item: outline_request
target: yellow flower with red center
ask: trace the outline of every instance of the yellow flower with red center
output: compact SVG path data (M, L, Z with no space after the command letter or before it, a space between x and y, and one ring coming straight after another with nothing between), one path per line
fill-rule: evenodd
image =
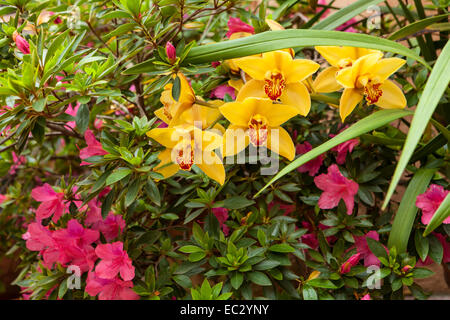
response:
M213 151L221 148L223 142L221 134L216 130L203 130L190 124L186 124L167 128L158 128L150 130L147 135L167 148L159 154L158 158L161 162L154 170L167 178L175 174L180 170L190 171L193 165L197 165L207 176L221 184L225 182L225 170L221 158Z
M180 80L180 94L177 102L172 95L172 90L173 84L169 84L165 86L164 90L161 94L160 100L163 105L163 107L155 111L155 115L170 126L175 126L173 125L179 124L178 120L181 114L185 111L189 109L193 106L196 99L195 94L190 85L186 77L181 73L176 74Z
M342 121L351 113L358 103L359 103L365 98L369 105L374 104L382 108L389 109L404 108L406 105L406 99L402 91L398 86L388 79L390 75L397 71L406 61L399 58L388 58L382 59L382 53L373 53L364 56L356 60L351 67L345 68L338 72L336 76L336 81L345 88L340 100L339 110Z
M318 46L314 48L327 60L327 61L331 66L323 70L316 78L313 83L313 90L320 93L325 93L334 92L343 88L336 80L336 73L344 68L351 67L356 60L366 55L374 53L382 54L380 51L371 49L352 47L326 46Z
M263 53L261 57L248 57L239 59L236 63L243 70L252 77L240 90L236 100L241 101L248 97L255 97L268 98L274 101L280 101L284 104L296 107L299 114L306 116L311 108L311 100L308 90L302 82L319 69L319 65L313 61L304 59L293 59L289 53L284 51L279 50L270 52Z
M223 145L223 156L232 156L244 150L250 143L257 147L263 146L291 160L295 157L295 148L289 133L280 125L298 114L298 109L290 105L278 104L273 104L271 100L266 98L249 97L241 101L231 102L223 105L219 109L225 118L231 122L225 133Z

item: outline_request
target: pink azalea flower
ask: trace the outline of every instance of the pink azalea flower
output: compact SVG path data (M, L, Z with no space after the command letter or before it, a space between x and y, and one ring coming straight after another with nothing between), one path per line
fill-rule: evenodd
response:
M303 221L302 224L303 227L307 229L308 229L309 233L301 236L301 242L308 245L310 247L315 250L318 248L319 244L317 237L313 232L312 226L309 222Z
M96 230L85 229L76 219L71 219L68 223L66 229L62 229L54 231L53 236L54 239L68 246L74 246L79 248L84 249L94 242L99 239L99 232Z
M443 247L443 257L442 262L445 263L450 263L450 243L444 235L437 233L433 233L433 235L435 235L441 243Z
M132 290L133 286L132 281L123 281L117 277L113 279L104 279L99 277L97 273L91 271L88 275L86 288L85 289L86 293L92 296L98 296L100 300L138 300L139 296Z
M224 236L228 236L229 232L230 231L228 226L224 223L228 220L229 216L228 211L226 208L219 207L217 208L212 208L212 211L218 220L223 232L226 235Z
M114 279L119 272L123 280L128 281L133 279L135 275L135 269L130 258L128 256L127 252L123 250L123 243L119 241L109 244L100 244L96 247L95 251L98 257L102 259L95 269L97 275L102 278L107 279Z
M301 166L297 168L298 171L302 173L309 172L307 173L311 176L315 176L318 172L323 162L324 157L323 155L319 155L319 156ZM313 149L310 143L306 141L302 144L297 144L296 149L296 154L304 154L308 152Z
M95 156L99 156L108 154L102 147L101 143L100 142L96 140L94 133L89 129L87 129L85 133L85 138L87 146L87 147L80 150L80 157L82 160ZM89 165L90 163L84 161L79 165Z
M29 44L26 39L21 36L17 31L14 31L13 36L12 36L18 49L24 54L30 54L30 51Z
M43 226L39 223L33 222L28 225L28 228L26 233L22 235L22 239L26 240L26 246L28 250L33 251L41 251L48 247L53 245L54 243L52 236L52 232L48 228Z
M226 38L230 38L232 34L239 32L244 32L254 34L254 29L251 25L244 23L241 19L232 17L230 17L227 24L229 29L229 30L226 34Z
M360 140L356 139L351 139L331 149L332 151L336 151L337 155L336 162L341 165L345 163L347 153L351 153L353 151L354 147L358 145ZM328 135L332 138L337 135L332 134Z
M52 220L56 223L63 214L67 212L67 206L64 202L64 193L62 192L58 193L54 191L52 187L47 183L42 186L34 188L31 193L32 198L38 202L42 202L36 211L36 217L38 221L45 219L53 215Z
M3 202L7 201L8 197L9 196L0 194L0 204L4 203Z
M116 215L112 213L108 213L110 214L105 218L105 220L100 223L98 227L99 231L103 234L106 240L106 241L110 241L116 238L119 234L119 232L122 233L126 225L125 221L124 220L121 215Z
M214 68L216 68L222 64L218 61L213 61L215 62L211 62L211 66Z
M318 188L324 191L320 196L318 204L320 209L330 209L338 206L340 200L343 199L347 208L347 214L351 216L354 206L354 197L357 193L359 186L357 183L343 176L339 170L337 165L333 164L328 169L328 174L322 174L314 178L314 182Z
M74 117L76 117L78 110L80 106L80 104L78 103L74 106L76 107L72 107L72 104L69 104L68 108L66 109L65 113ZM66 125L73 129L76 127L76 122L74 121L70 121L66 123Z
M278 208L282 211L284 211L284 215L289 215L293 212L295 211L296 207L294 204L288 204L277 201L273 201L268 204L268 208L269 212L275 205L278 205Z
M361 256L361 253L357 253L353 255L350 258L342 264L340 268L340 273L343 274L350 272L352 267L358 264L359 261Z
M417 195L416 206L422 210L422 216L421 220L423 224L428 225L432 218L434 214L447 195L450 191L446 190L441 186L432 183L426 192L418 196ZM442 222L445 224L450 224L450 217L449 217Z
M373 239L377 241L379 241L379 236L377 232L375 231L369 231L366 235L362 236L355 236L355 244L357 251L357 252L361 254L363 259L364 259L364 266L368 267L369 266L373 265L380 266L380 262L378 258L372 252L368 246L367 241L368 237Z
M103 126L103 120L101 119L95 119L94 122L94 127L98 130L100 130Z
M370 296L370 294L367 294L363 296L360 300L372 300Z
M26 160L27 159L23 156L18 157L16 153L13 150L12 155L13 163L10 168L9 170L9 174L11 175L15 175L20 165L25 164Z
M213 98L224 99L225 95L227 94L234 100L236 99L235 90L234 88L225 84L221 84L223 85L220 85L211 91L210 97Z
M86 213L86 218L84 222L87 226L93 226L101 222L102 221L101 208L101 204L95 199L93 199L88 202L88 209Z
M355 33L358 31L352 27L346 28L350 25L354 24L357 21L353 18L351 18L351 19L334 29L338 31L343 31ZM330 9L327 9L322 15L320 18L321 20L325 18L329 15L330 11ZM328 5L329 0L319 0L317 3L317 4L324 5ZM323 9L323 7L317 7L316 12L317 13L321 12Z

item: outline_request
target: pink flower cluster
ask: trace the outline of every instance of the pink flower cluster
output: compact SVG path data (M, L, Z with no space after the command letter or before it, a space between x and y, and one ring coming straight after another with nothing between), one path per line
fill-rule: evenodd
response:
M100 201L96 199L91 200L86 207L79 208L80 212L86 211L86 217L84 221L85 227L75 219L68 220L66 228L56 228L52 230L47 226L42 225L42 220L52 216L55 223L68 211L68 203L63 192L56 192L48 183L32 189L32 197L37 201L41 202L36 212L36 221L28 225L27 232L22 236L26 243L26 247L32 251L38 251L43 260L43 265L51 270L57 263L64 267L73 266L79 266L81 273L88 272L87 282L85 290L91 296L99 296L99 299L139 299L138 295L132 290L133 285L132 281L135 275L135 270L127 253L123 248L123 243L119 241L104 244L99 241L101 232L108 243L118 237L125 227L125 222L122 217L111 212L104 220L101 215ZM81 207L81 201L74 200L76 207ZM103 190L99 197L102 196L110 190Z
M254 29L251 25L244 23L241 19L232 17L230 17L227 24L229 30L226 34L226 38L230 38L232 34L240 32L244 32L252 34L254 34Z

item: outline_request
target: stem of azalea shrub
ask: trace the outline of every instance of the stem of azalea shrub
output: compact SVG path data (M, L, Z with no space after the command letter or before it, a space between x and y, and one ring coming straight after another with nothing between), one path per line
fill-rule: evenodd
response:
M311 93L310 95L312 100L323 102L331 104L339 105L339 99L324 95L323 94Z

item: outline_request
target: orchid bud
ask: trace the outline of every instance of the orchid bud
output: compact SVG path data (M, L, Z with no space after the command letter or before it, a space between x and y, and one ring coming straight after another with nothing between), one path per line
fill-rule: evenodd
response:
M169 61L172 65L176 60L176 50L174 46L173 46L171 42L167 42L166 47L166 54Z
M30 54L29 43L16 31L15 30L12 37L18 49L24 54Z

